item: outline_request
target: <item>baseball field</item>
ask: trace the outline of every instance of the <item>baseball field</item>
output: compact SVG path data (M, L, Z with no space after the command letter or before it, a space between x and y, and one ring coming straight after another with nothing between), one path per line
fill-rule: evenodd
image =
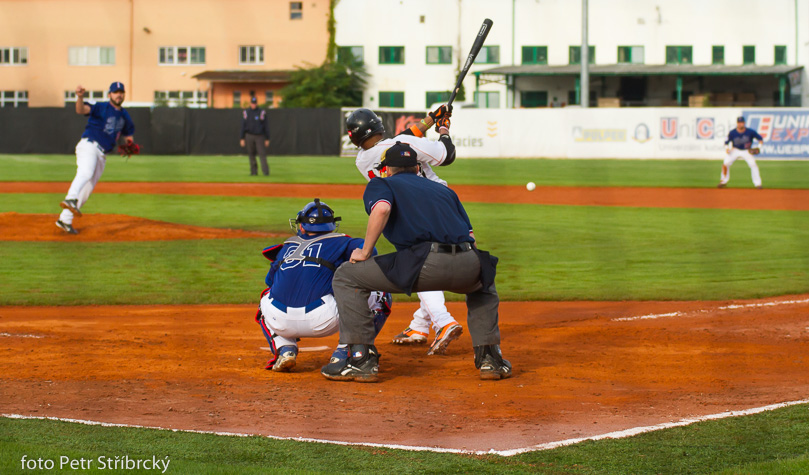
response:
M319 373L337 339L303 340L296 370L287 374L264 371L267 344L253 319L268 264L259 251L291 234L287 220L317 196L342 216L341 232L362 237L367 220L361 200L364 183L350 159L335 157L271 157L271 177L248 177L247 157L110 156L102 180L74 223L80 234L70 236L53 225L75 169L75 156L0 154L0 473L107 471L184 473L369 472L432 473L808 473L809 461L809 164L799 161L759 161L765 189L753 189L745 163L735 164L728 189L717 189L720 162L696 160L459 160L438 172L460 196L473 223L479 246L500 257L497 279L503 354L514 366L514 378L496 382L480 381L472 360L471 340L466 332L443 356L426 356L426 348L396 346L389 341L408 324L418 301L397 294L391 316L378 339L381 383L369 384L327 382ZM450 312L465 325L463 296L447 295ZM539 185L534 192L524 189L529 180ZM383 241L380 252L393 250Z

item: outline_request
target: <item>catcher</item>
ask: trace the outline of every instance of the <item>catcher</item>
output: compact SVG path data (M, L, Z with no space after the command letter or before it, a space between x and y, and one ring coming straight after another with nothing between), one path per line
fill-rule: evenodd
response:
M727 155L723 163L720 182L718 188L725 188L730 178L729 173L731 165L739 158L743 158L747 163L750 168L753 184L758 189L762 189L762 182L759 169L753 155L757 155L760 151L760 147L763 142L763 138L753 129L745 127L745 119L742 115L737 118L737 127L729 132L728 138L725 142L725 146L730 145ZM753 139L758 140L758 147L752 147Z
M337 232L337 223L340 219L327 204L316 198L290 219L290 226L298 233L281 244L266 248L261 253L273 263L264 281L268 287L262 294L258 311L255 318L270 345L273 355L264 368L279 372L288 372L295 366L298 352L297 340L304 337L326 337L338 331L338 312L332 289L332 279L337 268L350 258L352 252L363 247L364 239L355 239ZM371 292L368 307L373 314L374 334L378 334L391 311L392 298L390 293ZM332 356L331 363L346 361L348 357L347 344L337 347Z
M70 234L79 234L72 224L74 218L82 215L80 209L88 199L104 170L106 161L106 154L114 150L120 137L126 142L119 148L119 152L128 156L139 153L140 148L134 141L134 124L129 114L122 106L125 96L124 85L120 82L113 82L109 88L109 102L104 103L86 104L84 100L85 89L80 85L76 87L76 102L75 109L77 114L89 116L85 130L75 149L77 170L66 197L60 204L63 210L56 223L57 227Z

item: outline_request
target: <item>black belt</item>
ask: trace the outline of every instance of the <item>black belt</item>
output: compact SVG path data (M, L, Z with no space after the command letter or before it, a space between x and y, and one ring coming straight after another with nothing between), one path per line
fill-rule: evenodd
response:
M465 243L455 244L432 243L431 248L431 252L443 253L447 253L452 254L469 251L473 248L470 242L463 242Z

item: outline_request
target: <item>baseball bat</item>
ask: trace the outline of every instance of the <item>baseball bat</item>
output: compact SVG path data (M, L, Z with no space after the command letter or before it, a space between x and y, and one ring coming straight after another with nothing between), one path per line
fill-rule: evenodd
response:
M464 65L458 76L455 87L452 92L447 104L448 105L452 104L458 92L465 77L483 45L493 24L492 20L488 19L485 19L482 24Z

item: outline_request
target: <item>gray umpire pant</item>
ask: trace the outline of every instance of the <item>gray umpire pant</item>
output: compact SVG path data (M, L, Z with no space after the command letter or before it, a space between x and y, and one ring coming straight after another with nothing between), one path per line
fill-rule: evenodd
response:
M262 135L246 134L245 135L245 143L249 157L251 175L257 175L258 165L256 159L256 154L258 153L261 163L261 167L263 175L269 175L270 172L267 160L266 150L263 142L268 139Z
M499 298L493 283L488 289L483 289L479 278L480 272L480 261L474 250L454 254L446 253L430 252L424 264L412 292L444 290L466 295L466 302L468 311L467 322L468 330L472 338L473 346L500 344L499 319ZM373 315L368 306L368 299L372 290L395 293L404 293L404 290L398 287L389 280L372 258L363 262L355 263L346 262L337 269L332 284L339 312L339 340L341 344L358 344L373 345L375 336Z

